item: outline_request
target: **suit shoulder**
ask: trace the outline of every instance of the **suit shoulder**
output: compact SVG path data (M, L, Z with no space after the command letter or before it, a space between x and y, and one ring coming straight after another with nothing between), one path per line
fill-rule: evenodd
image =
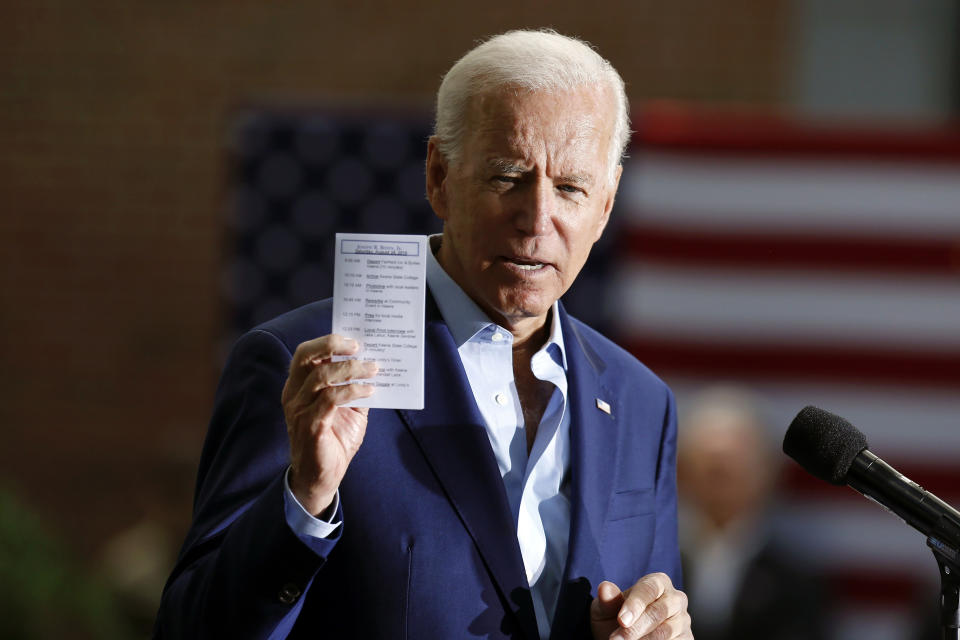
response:
M576 318L568 315L569 325L573 329L574 337L586 352L592 351L595 356L614 372L622 373L630 379L643 384L661 388L668 392L668 387L664 381L648 367L631 353L626 350L607 337Z
M332 322L332 299L324 299L294 309L253 327L241 337L240 341L256 335L266 333L271 335L285 345L288 350L292 353L300 343L331 333Z

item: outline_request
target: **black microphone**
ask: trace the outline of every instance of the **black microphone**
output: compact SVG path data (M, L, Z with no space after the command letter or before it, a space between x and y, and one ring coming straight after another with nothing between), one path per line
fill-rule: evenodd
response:
M783 451L814 476L836 485L847 485L879 504L931 539L931 547L936 543L950 547L940 551L956 557L960 548L960 512L907 478L868 450L868 444L863 434L843 418L817 407L807 406L799 412L788 428L783 443Z

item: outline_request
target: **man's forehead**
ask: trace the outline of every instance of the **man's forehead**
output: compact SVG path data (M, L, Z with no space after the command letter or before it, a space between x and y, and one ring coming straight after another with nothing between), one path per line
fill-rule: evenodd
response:
M578 148L602 151L611 142L614 115L610 103L605 104L602 90L595 87L584 87L576 90L556 92L520 90L502 90L479 95L472 100L465 125L475 151L482 155L489 164L514 159L513 151L530 143L546 142L572 150Z

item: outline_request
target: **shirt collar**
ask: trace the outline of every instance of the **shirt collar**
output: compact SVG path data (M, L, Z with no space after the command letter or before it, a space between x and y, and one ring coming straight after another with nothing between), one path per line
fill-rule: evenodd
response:
M442 234L434 234L429 237L427 259L427 283L443 318L450 330L457 347L461 347L486 328L497 326L446 272L436 259L434 252L439 246ZM551 344L557 345L562 367L567 369L567 364L559 313L559 306L556 300L551 307L549 337L543 348L548 349Z

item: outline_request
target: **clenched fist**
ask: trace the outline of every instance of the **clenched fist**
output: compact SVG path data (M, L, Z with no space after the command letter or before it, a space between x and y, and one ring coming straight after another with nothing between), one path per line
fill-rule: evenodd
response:
M693 640L690 616L687 609L688 602L685 593L676 589L668 575L661 573L654 573L643 577L631 587L622 592L614 583L605 581L598 585L598 596L594 599L590 610L592 633L595 640Z

